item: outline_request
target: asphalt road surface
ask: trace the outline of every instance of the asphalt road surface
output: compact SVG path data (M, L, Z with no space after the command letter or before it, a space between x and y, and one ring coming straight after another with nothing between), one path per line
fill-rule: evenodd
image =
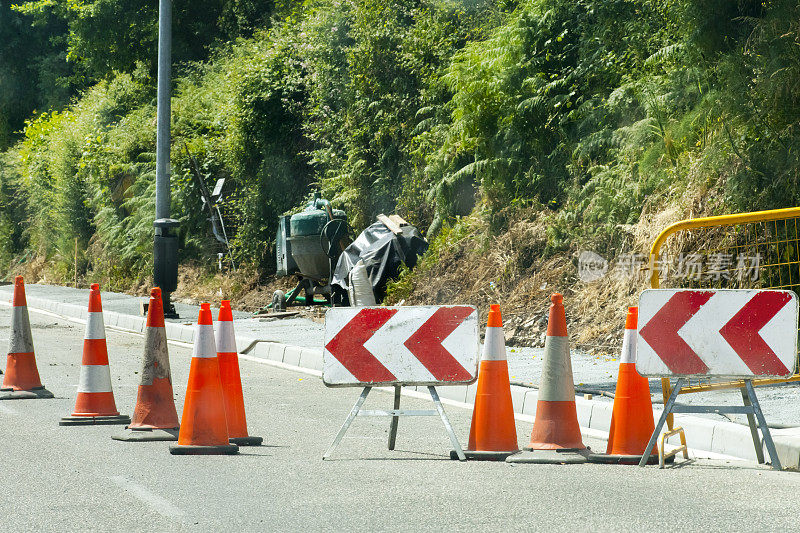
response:
M249 336L296 346L320 348L323 343L324 325L306 318L251 318L251 313L233 312L237 322L237 332ZM619 361L617 357L589 354L571 349L571 362L576 386L591 391L615 391ZM790 383L767 387L758 387L757 394L768 423L792 426L800 426L800 410L797 405L800 394L800 383ZM543 350L539 348L512 347L507 350L511 381L519 384L538 386L542 374ZM28 297L39 297L85 307L88 301L89 290L49 285L30 284L25 286ZM717 391L708 393L680 395L680 404L742 405L741 394L737 391ZM103 310L131 314L138 314L140 299L126 294L102 291ZM175 303L181 318L169 321L192 325L197 320L198 306L181 303ZM695 415L716 420L734 420L746 424L746 415L699 414ZM661 403L661 379L650 379L650 388L655 403ZM0 285L0 296L10 302L14 285ZM611 398L595 395L595 401L611 402Z
M502 463L460 463L448 460L449 442L437 417L401 419L396 452L386 451L387 419L358 418L330 462L320 459L358 395L358 389L326 389L318 378L248 360L240 361L250 433L265 438L265 446L241 449L240 456L170 456L167 443L127 443L110 439L120 426L58 427L58 419L73 410L81 355L83 326L38 313L31 313L37 360L44 385L56 395L56 400L0 401L0 518L3 531L98 531L269 530L285 531L374 530L458 530L627 531L679 530L690 531L795 530L800 513L800 475L741 462L698 461L667 469L593 465L510 465ZM143 337L107 330L112 379L117 406L122 414L132 414L141 363ZM191 352L186 346L169 345L177 407L181 412ZM467 439L470 412L450 406L447 411L463 444ZM0 308L0 344L8 341L10 315L7 308ZM367 400L367 408L389 407L390 395L376 392ZM519 445L526 444L531 425L518 423ZM431 408L427 401L402 399L409 408ZM601 441L586 441L595 449L605 447Z

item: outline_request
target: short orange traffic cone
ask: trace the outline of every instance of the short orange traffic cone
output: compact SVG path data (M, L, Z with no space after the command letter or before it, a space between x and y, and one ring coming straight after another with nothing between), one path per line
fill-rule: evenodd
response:
M131 423L122 434L111 437L116 440L129 441L174 441L178 439L179 422L174 401L163 309L161 289L156 287L151 289L147 315L144 359L142 377L138 390L137 401Z
M236 345L232 312L229 300L222 300L219 312L216 332L217 346L217 355L219 363L221 383L224 397L226 417L230 443L246 446L258 446L262 444L264 438L248 436L240 372Z
M505 346L500 305L491 305L486 329L468 445L464 453L468 459L501 460L519 451L518 446Z
M16 275L13 296L12 321L6 370L0 390L0 400L7 399L22 399L53 398L53 394L42 386L37 368L27 306L23 277Z
M116 407L112 389L99 285L95 283L91 285L81 367L75 409L71 416L62 417L59 426L104 424L130 424L130 417L119 414Z
M647 378L640 376L635 369L638 311L638 307L629 307L627 315L620 364L606 454L593 454L588 457L590 462L621 464L639 464L644 450L654 430L654 422L651 397ZM653 464L658 462L658 452L655 448L647 462Z
M238 446L229 443L223 395L210 304L202 303L200 309L186 394L177 445L170 445L170 453L174 455L205 455L234 454L238 453Z
M548 327L546 337L542 381L539 390L536 415L529 445L524 448L524 452L508 457L507 462L532 463L584 463L590 450L583 444L578 422L564 307L562 294L551 294Z

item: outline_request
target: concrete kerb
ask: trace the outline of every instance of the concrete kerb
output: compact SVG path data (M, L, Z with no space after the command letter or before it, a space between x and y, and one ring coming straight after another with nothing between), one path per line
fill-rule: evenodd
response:
M141 333L144 321L138 319L140 318L130 315L120 315L119 318L118 326L133 331Z
M302 349L299 347L286 345L283 358L283 363L294 366L300 366L301 353Z
M127 329L119 324L120 317L118 313L114 312L104 311L103 316L103 321L105 326L112 327L118 327L122 329Z
M524 409L524 403L526 399L527 393L527 388L513 385L511 387L512 404L515 413L523 413Z
M708 456L755 461L755 454L749 428L739 424L683 415L677 415L675 424L682 426L685 430L690 451ZM317 376L321 375L323 350L286 345L278 342L237 335L236 341L245 360L251 359ZM576 396L576 405L582 435L607 440L612 410L612 403L587 400ZM800 469L800 428L772 430L773 438L784 468ZM538 398L538 390L511 385L516 420L532 423L535 415ZM71 318L86 320L87 310L78 305L55 302L39 298L27 298L30 310L42 310ZM476 385L466 386L439 387L439 393L444 403L472 410ZM106 312L106 325L120 329L142 333L146 322L144 317ZM169 340L191 344L195 326L172 323L166 323L166 332ZM409 389L404 391L405 395L429 400L430 396L424 387L420 390ZM660 410L654 410L654 419L660 416ZM12 303L3 301L2 305L9 307ZM675 447L668 444L667 449Z
M599 429L607 431L610 428L613 409L613 404L608 402L591 402L592 404L591 417L588 425L592 428Z
M181 337L181 332L185 326L178 324L166 322L165 325L165 332L168 339L169 340L184 342Z
M268 359L278 362L284 362L284 356L287 346L283 344L277 343L270 343L267 345L269 350L268 355Z
M299 366L305 368L309 368L322 371L323 367L323 352L321 349L307 348L301 348Z
M591 427L592 413L595 402L576 397L575 401L577 414L578 422L581 427Z
M778 455L782 465L786 468L800 469L800 448L797 444L800 440L800 428L791 428L789 429L776 429L771 432ZM769 454L764 446L764 452L766 458ZM762 440L762 448L763 446L763 438Z
M443 398L466 405L466 398L470 387L462 385L457 385L455 386L451 386L441 387L437 389L440 398ZM423 395L423 397L430 399L430 395L426 387L422 386L417 388ZM473 390L473 403L474 401L474 388Z
M538 391L534 389L527 389L526 387L525 397L521 413L519 414L525 416L535 417L538 401Z

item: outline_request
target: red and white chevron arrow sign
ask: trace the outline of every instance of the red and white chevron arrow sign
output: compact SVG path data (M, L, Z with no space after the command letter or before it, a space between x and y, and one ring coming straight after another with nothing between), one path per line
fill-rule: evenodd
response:
M386 385L390 384L427 385L470 383L476 379L479 354L478 321L476 308L469 306L426 306L422 307L384 307L332 308L326 313L323 361L323 381L328 386Z
M794 292L775 290L718 290L657 289L644 291L639 298L639 324L636 369L643 376L707 376L741 378L764 377L785 377L792 374L797 355L798 301Z

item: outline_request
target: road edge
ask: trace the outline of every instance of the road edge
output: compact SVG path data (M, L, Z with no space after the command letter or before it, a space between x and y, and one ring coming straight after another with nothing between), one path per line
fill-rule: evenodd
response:
M755 462L756 456L749 428L739 424L683 415L676 415L686 433L687 443L696 456L719 459L737 459ZM270 364L277 367L321 377L323 364L322 348L300 347L237 334L236 341L243 359ZM613 405L609 402L593 401L576 395L576 408L582 436L607 440ZM800 470L800 428L770 430L784 468ZM37 297L27 296L29 310L50 313L69 319L86 321L87 309L82 306ZM533 422L538 401L538 390L511 384L511 392L516 420ZM443 386L438 389L443 402L452 406L471 410L474 404L476 384L471 385ZM143 334L146 326L145 317L104 310L104 320L107 327L130 333ZM194 340L194 326L167 322L165 327L168 340L191 344ZM418 392L416 387L406 387L403 392L406 396L430 400L429 395ZM661 409L653 409L655 419L661 415ZM11 306L10 302L0 301L0 305Z

